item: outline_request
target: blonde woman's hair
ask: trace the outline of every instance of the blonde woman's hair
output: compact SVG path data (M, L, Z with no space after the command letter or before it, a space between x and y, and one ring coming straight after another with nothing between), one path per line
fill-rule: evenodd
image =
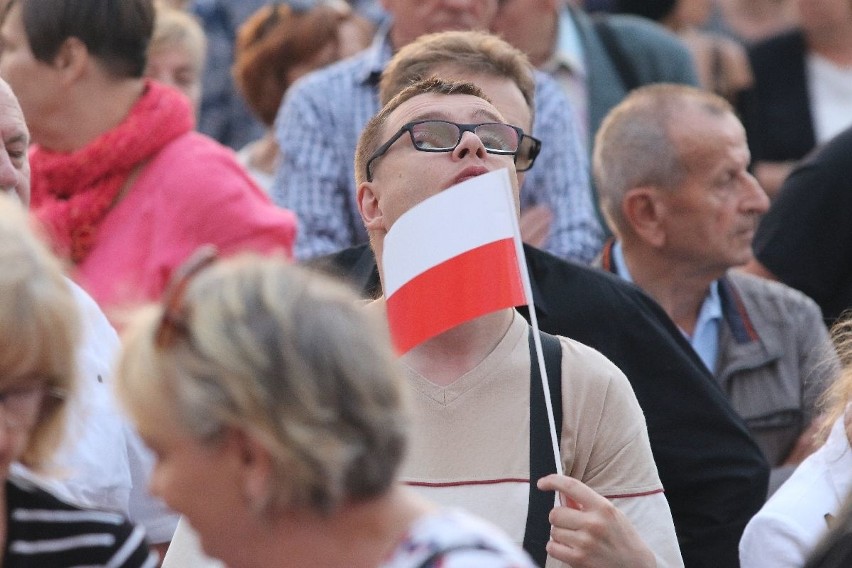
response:
M203 28L195 16L168 3L157 1L155 5L155 16L153 32L148 48L148 53L157 52L163 49L178 45L186 49L190 55L196 71L200 74L204 66L207 46L207 41Z
M47 397L36 422L30 431L28 442L18 461L31 468L42 469L61 440L64 432L66 409L65 399L72 395L76 381L76 349L80 327L76 303L58 262L32 228L26 213L20 204L0 194L0 386L2 390L40 380L45 381L47 387L55 396Z
M210 266L191 280L179 305L180 323L170 345L158 346L156 338L163 321L163 307L153 306L139 312L127 331L117 379L119 396L135 417L144 416L143 404L168 408L181 425L199 441L214 444L231 428L244 432L263 445L274 463L274 484L265 503L267 512L292 507L308 507L327 515L346 501L371 499L384 493L393 483L404 452L406 419L401 380L383 321L371 317L350 290L328 278L291 265L280 259L243 256Z

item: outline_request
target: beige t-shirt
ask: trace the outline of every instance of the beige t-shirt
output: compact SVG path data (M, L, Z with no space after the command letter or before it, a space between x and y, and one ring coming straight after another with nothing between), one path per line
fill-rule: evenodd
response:
M527 323L516 312L509 330L493 352L477 366L447 387L436 386L410 368L406 370L412 387L413 422L408 456L401 478L428 499L446 506L461 507L494 523L520 544L523 540L528 503L529 482L530 364ZM659 566L682 566L672 519L651 453L644 418L627 379L614 364L590 347L562 337L563 415L561 450L564 471L613 501L628 517L657 556ZM549 557L547 568L563 565Z

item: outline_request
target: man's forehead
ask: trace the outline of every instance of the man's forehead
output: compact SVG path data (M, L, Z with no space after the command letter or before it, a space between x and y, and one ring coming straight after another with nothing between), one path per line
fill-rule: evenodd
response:
M504 118L496 108L486 100L474 95L462 94L451 94L426 93L417 95L406 101L392 111L388 118L387 124L397 127L409 122L427 119L440 119L452 121L489 122L505 122Z

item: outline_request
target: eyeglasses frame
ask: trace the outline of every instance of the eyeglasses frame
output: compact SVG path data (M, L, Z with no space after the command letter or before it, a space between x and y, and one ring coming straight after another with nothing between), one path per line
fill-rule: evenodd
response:
M383 156L392 145L407 132L411 140L412 145L417 151L435 153L447 153L452 152L458 147L465 132L472 132L476 136L475 129L484 125L497 124L509 127L516 131L518 138L518 145L515 151L504 151L486 148L487 153L498 155L513 155L515 164L517 165L518 153L522 146L525 139L530 140L531 146L529 152L529 165L521 169L516 167L516 171L520 172L529 170L532 166L541 149L541 141L529 135L525 134L522 128L509 124L497 122L490 122L474 124L462 124L440 119L424 119L404 124L394 135L377 149L366 162L366 178L369 183L373 181L371 165L374 161ZM419 148L415 142L413 128L417 125L428 122L441 122L454 125L459 128L459 136L454 146L450 148L433 149Z

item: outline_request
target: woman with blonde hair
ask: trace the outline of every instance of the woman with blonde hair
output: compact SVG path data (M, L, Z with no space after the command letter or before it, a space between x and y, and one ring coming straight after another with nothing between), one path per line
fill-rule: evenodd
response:
M277 260L246 256L206 267L213 255L203 250L173 283L162 304L142 310L128 329L119 366L118 392L157 459L150 490L160 496L196 530L203 550L232 568L264 567L356 567L483 566L532 568L531 561L495 529L460 512L433 508L398 485L396 475L406 447L407 416L402 382L382 321L357 304L355 294L330 280ZM189 550L185 525L176 534L164 566L205 566L211 561Z
M85 510L69 504L11 470L16 463L38 472L50 470L51 457L63 438L68 399L74 394L76 381L75 352L80 327L74 298L57 261L30 229L23 209L8 197L0 196L0 467L6 483L0 484L0 502L5 522L0 524L0 565L7 567L34 566L53 568L79 566L154 567L157 559L145 544L144 531L133 527L118 514Z
M202 91L202 80L206 51L206 38L200 23L194 16L163 1L157 1L155 5L155 19L153 33L147 52L147 58L144 76L176 88L188 97L197 116L200 106Z

